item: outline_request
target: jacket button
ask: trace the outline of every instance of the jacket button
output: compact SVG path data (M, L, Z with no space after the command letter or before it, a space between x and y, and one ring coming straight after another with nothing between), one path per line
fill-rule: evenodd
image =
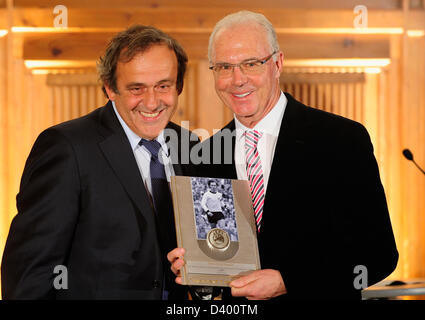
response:
M160 288L160 281L156 280L155 280L152 282L153 288Z

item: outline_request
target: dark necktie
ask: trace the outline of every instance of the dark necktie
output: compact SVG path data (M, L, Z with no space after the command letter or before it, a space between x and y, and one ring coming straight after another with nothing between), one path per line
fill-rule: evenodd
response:
M166 275L166 280L165 288L168 289L167 283L171 278L168 272L170 268L166 257L167 253L177 246L175 233L173 209L171 194L165 172L163 163L158 154L161 148L161 146L159 142L155 140L148 140L142 139L139 143L147 148L151 155L150 165L151 187L151 192L157 224L157 229L159 234L159 238L164 266L164 271Z

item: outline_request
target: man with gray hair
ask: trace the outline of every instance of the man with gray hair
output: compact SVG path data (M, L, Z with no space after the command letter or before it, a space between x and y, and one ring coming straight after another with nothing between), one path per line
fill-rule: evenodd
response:
M383 279L393 271L397 263L398 256L383 188L369 135L362 125L353 121L303 105L288 94L281 91L279 81L284 62L273 26L263 15L246 11L242 11L227 16L217 23L211 35L208 50L211 69L214 75L216 92L225 105L234 112L234 119L221 131L235 132L231 149L213 149L214 136L203 143L211 153L211 160L218 151L223 160L226 153L231 153L232 163L203 165L204 176L249 180L252 199L255 216L262 269L230 282L232 296L253 299L287 298L292 299L359 299L363 288ZM177 276L182 265L183 248L177 248L167 255ZM361 275L356 273L360 266L368 273ZM175 282L180 283L181 279L177 277ZM363 281L356 281L360 275Z

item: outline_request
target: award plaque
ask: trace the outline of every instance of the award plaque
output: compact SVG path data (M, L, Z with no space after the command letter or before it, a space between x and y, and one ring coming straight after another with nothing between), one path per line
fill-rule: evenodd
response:
M239 180L215 178L207 178L180 176L171 176L171 183L178 247L185 248L186 252L184 257L185 265L181 271L183 284L188 285L219 286L228 286L233 279L251 272L260 268L256 228L248 180Z

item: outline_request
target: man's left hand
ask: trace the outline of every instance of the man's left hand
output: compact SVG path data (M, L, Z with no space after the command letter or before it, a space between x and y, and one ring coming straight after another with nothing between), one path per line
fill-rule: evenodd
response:
M276 297L283 294L287 293L286 287L279 271L271 269L265 269L263 270L258 270L234 280L230 283L232 295L236 297L245 297L250 300L264 300Z

